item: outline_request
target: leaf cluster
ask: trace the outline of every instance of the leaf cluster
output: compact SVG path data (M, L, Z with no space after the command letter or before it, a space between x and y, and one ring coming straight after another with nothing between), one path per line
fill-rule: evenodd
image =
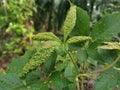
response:
M120 22L119 17L120 19L120 14L118 13L109 15L104 17L99 21L92 27L92 31L90 31L90 24L89 17L85 11L78 7L72 4L67 14L67 16L63 26L62 29L64 31L64 35L62 39L50 32L39 33L33 36L33 40L37 41L38 45L34 46L34 50L26 52L27 53L23 56L17 59L12 61L10 65L8 66L8 70L6 74L0 75L0 85L1 85L0 89L3 90L14 90L18 89L27 90L32 90L36 89L41 90L77 90L85 90L84 84L87 78L88 78L95 81L92 84L94 90L112 90L117 87L119 90L120 88L120 83L119 79L120 75L119 71L119 64L117 63L120 59L119 52L120 47L119 42L113 41L112 42L112 38L115 36L120 32L120 28L119 24ZM10 84L14 82L14 86ZM102 46L103 42L105 44ZM10 78L13 76L12 80ZM113 83L110 82L112 81Z

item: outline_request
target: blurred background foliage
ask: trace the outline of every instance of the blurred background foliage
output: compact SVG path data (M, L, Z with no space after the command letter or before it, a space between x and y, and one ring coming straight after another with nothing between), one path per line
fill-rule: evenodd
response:
M62 35L62 31L61 28L66 16L66 14L70 6L69 4L69 0L0 0L0 67L6 68L6 63L9 63L11 59L23 54L24 54L24 52L32 46L32 44L31 37L33 33L43 32L45 31L50 32L54 32L57 36L61 36ZM86 10L90 17L91 22L91 26L102 17L105 15L118 12L120 11L120 0L71 0L71 2L84 9L85 10Z

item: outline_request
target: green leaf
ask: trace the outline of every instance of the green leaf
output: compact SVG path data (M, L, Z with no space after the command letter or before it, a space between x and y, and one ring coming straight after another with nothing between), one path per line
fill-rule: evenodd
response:
M66 19L62 28L63 31L64 29L64 40L65 42L67 38L70 33L73 29L75 25L76 19L76 6L72 5L69 10L67 14Z
M35 81L31 84L30 83L27 87L28 89L26 90L49 90L49 89L46 83L44 82L42 82L37 80Z
M20 87L24 87L23 82L22 84L22 79L21 81L18 74L11 73L7 73L9 74L1 75L0 76L0 90L18 90L16 88Z
M46 62L51 55L54 51L54 48L42 48L36 52L32 57L28 63L27 62L23 68L23 71L21 75L21 77L25 77L28 73L36 69L37 67Z
M64 70L67 65L68 65L69 61L66 60L64 61L57 66L56 67L56 71L60 71Z
M89 63L92 65L96 66L97 68L97 61L92 58L89 57L87 61Z
M33 81L37 81L39 77L40 78L43 78L43 74L41 73L39 68L37 68L37 69L28 74L25 79L26 83L28 84Z
M108 15L104 17L98 22L96 23L92 31L91 36L93 39L99 41L99 43L107 41L110 41L113 36L118 35L116 34L120 32L120 27L119 22L120 24L120 18L119 20L120 16L120 13L116 13L114 14Z
M118 89L120 89L120 73L119 71L118 82Z
M105 42L109 42L113 36L118 35L116 34L120 32L120 27L119 22L120 24L120 20L119 17L120 19L120 14L118 13L114 14L108 15L104 17L99 21L97 22L93 28L92 33L91 31L91 36L94 41L95 39L94 43L92 43L89 47L87 51L89 56L92 58L94 58L95 60L99 60L97 59L101 56L98 55L98 48L97 48L101 43Z
M26 54L18 58L12 60L12 62L8 65L7 70L8 73L14 73L21 74L23 68L26 63L28 63L30 59L35 52L35 50L30 50L32 51L28 51L25 53Z
M120 43L118 42L104 42L105 45L97 47L103 49L108 49L112 50L113 49L120 50Z
M74 28L70 34L69 36L71 37L74 36L87 36L88 35L90 31L89 32L90 28L90 22L89 17L86 11L79 7L76 7L76 23ZM72 22L73 22L73 21L72 20Z
M69 81L74 82L75 82L75 78L77 74L78 74L76 69L74 65L72 64L74 63L69 63L65 69L64 75L66 76L64 77L67 77Z
M46 73L50 73L50 70L51 72L53 68L54 68L57 56L57 54L55 50L51 55L43 66L43 68L45 72Z
M33 38L32 36L33 40L42 41L56 41L60 42L60 39L55 35L51 32L42 32L44 33L39 33L33 36Z
M62 77L61 76L61 72L55 72L51 75L50 79L49 83L50 81L50 86L54 87L55 89L56 90L62 90L62 88L64 88L70 83L66 78Z
M112 69L108 70L104 72L101 74L100 75L96 81L95 80L94 90L113 90L118 84L118 79L120 76L120 74L115 70Z
M87 49L88 56L94 59L99 60L95 58L99 57L98 56L98 50L97 46L99 42L93 42L95 43L91 43L89 47Z
M86 61L87 61L88 57L86 50L81 50L77 52L77 57L80 63L82 63Z
M72 43L84 42L82 41L92 40L92 38L87 36L75 36L67 40L67 43L74 44Z

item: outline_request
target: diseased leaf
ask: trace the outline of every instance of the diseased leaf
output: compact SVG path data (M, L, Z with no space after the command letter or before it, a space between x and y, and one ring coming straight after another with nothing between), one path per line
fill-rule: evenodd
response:
M32 57L28 63L26 63L26 64L23 68L23 73L22 71L21 77L23 77L27 75L27 74L33 70L34 70L39 66L48 60L48 59L54 51L54 48L42 48L36 52Z
M75 25L76 19L76 6L72 5L69 10L67 14L66 19L62 28L62 29L64 32L64 40L65 42L67 38L70 33L73 29Z
M73 44L71 43L76 43L89 40L91 41L93 39L91 37L85 36L75 36L67 40L67 43Z
M60 39L55 35L51 32L42 32L44 33L39 33L37 34L32 37L34 39L32 40L43 41L60 41Z
M79 35L83 36L87 36L89 34L90 30L90 22L89 17L86 11L79 7L76 7L76 22L75 26L69 36L71 37L76 36L81 36Z
M113 49L120 50L120 43L118 42L104 42L105 45L97 47L103 49L108 49L112 50Z

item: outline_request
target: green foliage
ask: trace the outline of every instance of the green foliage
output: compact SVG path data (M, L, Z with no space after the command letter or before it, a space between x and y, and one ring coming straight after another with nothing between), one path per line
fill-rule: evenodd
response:
M83 36L76 36L74 37L73 37L69 39L68 39L67 43L72 44L72 43L76 43L89 40L93 40L92 39L91 37Z
M79 35L83 36L87 36L89 34L90 30L90 22L89 17L86 11L78 7L76 7L76 23L74 28L70 34L69 36L72 36L70 37L75 36L81 36Z
M96 79L94 90L101 90L102 87L102 90L112 90L116 87L120 87L120 84L117 82L119 82L119 78L120 74L119 72L113 69L111 69L106 71L100 74L102 75L99 75L97 81Z
M120 14L118 13L114 13L116 14L107 15L105 16L98 22L93 26L93 29L91 33L91 36L94 42L95 43L92 43L89 47L87 51L88 51L89 56L96 59L96 60L100 60L103 59L99 57L101 57L98 51L97 47L101 45L101 43L108 42L109 42L113 39L111 38L118 36L116 35L120 32L119 28L120 30L120 28L118 24L119 22L118 18L120 18ZM112 59L111 58L109 55L106 60Z
M1 0L0 3L0 34L1 32L0 40L1 45L0 47L1 47L0 51L2 52L2 57L1 59L6 62L14 56L18 56L18 54L22 54L24 53L23 51L27 49L28 49L31 44L31 38L34 31L32 18L31 18L33 14L33 11L35 11L35 6L34 1L24 0L18 0L16 1L12 0L6 1L8 0ZM9 59L5 59L7 58L9 57Z
M46 62L46 61L51 55L54 51L54 48L43 48L39 50L32 56L32 57L28 63L26 63L26 64L23 68L23 73L22 71L21 77L27 76L25 75L27 74L31 71L35 69L39 66L45 62Z
M104 17L98 22L97 22L93 28L93 30L91 34L91 37L95 40L100 43L102 42L109 41L111 40L113 36L115 36L120 32L120 28L119 24L120 22L119 17L120 19L120 14L118 13L114 13L116 14L107 15Z
M66 41L67 38L70 33L74 27L75 26L76 16L76 6L71 6L69 12L68 10L68 14L64 23L62 30L64 30L64 40Z
M104 49L113 49L120 50L120 43L118 42L104 42L105 45L101 46L97 47L99 48Z
M85 50L81 50L77 52L77 56L80 64L81 63L86 62L88 58L87 51Z
M50 32L42 32L44 33L40 33L32 37L34 39L32 40L43 41L60 41L60 39L52 33Z
M44 71L47 75L47 72L49 74L54 68L56 61L57 55L58 54L54 51L51 55L43 66Z
M28 63L30 59L35 52L35 50L30 50L32 51L27 51L24 56L21 56L21 57L17 59L13 59L12 61L8 66L9 68L7 70L8 74L10 72L11 73L15 73L20 75L22 72L23 67L27 64L25 63Z
M64 75L66 76L64 77L68 77L68 80L75 83L75 78L74 78L78 73L77 69L76 68L73 63L70 62L65 69Z
M119 42L111 42L112 38L120 32L118 23L119 21L120 14L113 14L106 16L98 22L95 25L92 29L92 32L89 32L89 21L87 13L83 10L77 7L78 6L71 5L70 10L69 10L65 21L63 26L64 36L60 39L52 33L46 32L37 34L33 36L33 40L37 40L35 42L35 47L34 45L35 50L27 53L23 56L19 58L17 59L19 60L13 60L8 67L8 74L4 74L0 77L0 81L7 75L8 75L9 78L9 73L17 74L16 78L20 80L16 81L17 82L21 82L22 86L17 87L18 90L21 89L25 90L27 89L29 90L37 88L38 90L41 89L50 90L48 89L55 90L85 90L84 84L87 80L94 81L92 84L95 90L107 90L111 90L115 88L115 87L119 89L120 81L119 83L120 78L120 74L116 68L120 59L120 57L119 52L115 52L120 50L119 49ZM73 43L76 48L77 49L74 49L69 46ZM9 82L14 82L14 79L7 82L11 83ZM8 85L5 79L4 81L6 85ZM13 88L17 88L16 87L9 85ZM105 41L105 45L101 46L102 45ZM103 63L102 60L107 60ZM10 86L6 86L7 89ZM116 49L112 51L111 49ZM19 64L23 64L19 66L18 67ZM81 25L79 28L79 24ZM82 18L77 18L80 17ZM109 21L112 20L114 21ZM79 29L74 29L77 28ZM105 51L103 50L106 49ZM17 61L20 60L22 61ZM110 82L112 81L113 83Z
M1 75L0 78L0 90L16 90L17 87L22 87L20 86L24 87L24 83L23 85L22 80L20 80L19 75L12 73L7 73L9 74Z
M67 86L69 85L67 84L71 83L65 78L60 76L61 74L61 72L55 72L51 75L50 80L50 85L52 86L57 90L61 90L65 88Z

